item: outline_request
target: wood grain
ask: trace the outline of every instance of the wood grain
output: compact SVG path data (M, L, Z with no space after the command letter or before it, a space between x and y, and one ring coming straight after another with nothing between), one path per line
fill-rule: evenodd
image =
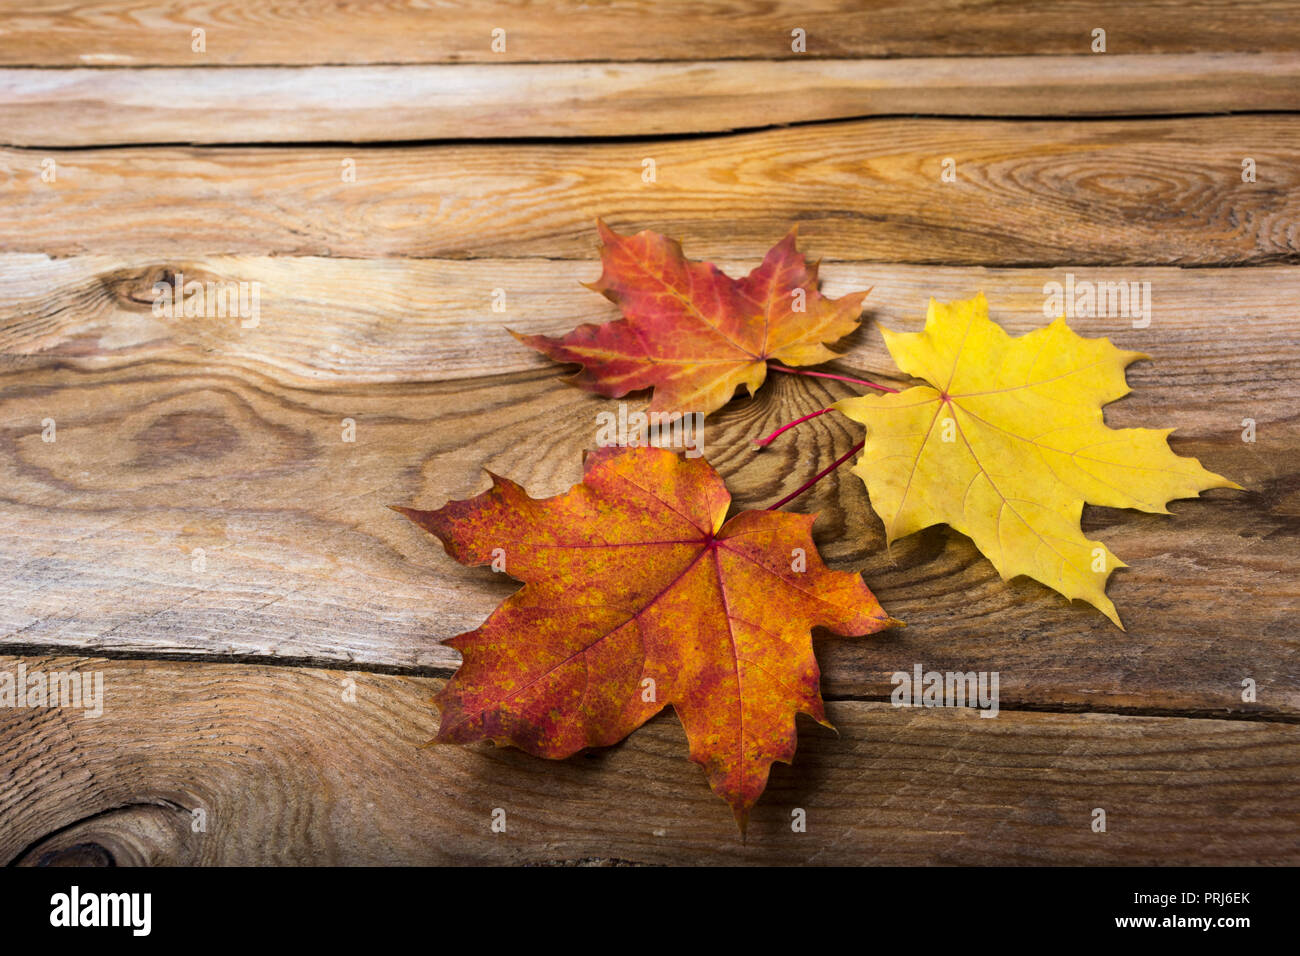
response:
M0 254L0 356L92 370L154 358L199 365L234 364L296 386L437 382L556 368L548 359L516 342L505 330L558 335L581 323L609 321L620 316L616 306L583 286L599 277L600 262L589 259L346 259L275 256L219 256L188 258L159 251L145 255L52 257L41 254ZM1162 363L1187 358L1179 404L1198 401L1198 354L1222 331L1235 346L1258 349L1242 353L1242 363L1288 360L1298 331L1293 312L1300 306L1300 268L1264 265L1247 271L1216 268L986 268L829 261L821 269L822 290L831 298L868 288L864 326L905 327L922 318L929 297L964 298L984 289L994 304L995 315L1009 328L1024 332L1048 320L1044 287L1049 282L1150 282L1151 327L1136 330L1130 316L1079 316L1072 322L1086 334L1108 335L1155 350ZM247 329L235 315L170 319L153 315L154 284L182 280L258 286L259 324ZM862 333L837 344L845 364L877 376L898 375L879 335ZM738 278L756 266L760 259L713 259L727 273ZM810 259L824 256L822 241L800 234L799 247ZM1242 387L1247 380L1231 377L1227 357L1215 373L1230 376L1224 385ZM1290 377L1253 383L1265 389L1290 388ZM498 290L504 295L501 312L494 305Z
M1300 6L1287 0L1045 0L1028 8L1017 0L706 0L693 4L413 0L0 1L0 652L0 669L101 671L106 712L0 707L0 863L30 865L549 863L1300 864L1300 638L1300 164ZM1129 563L1109 585L1128 631L1028 580L1003 582L964 536L936 526L887 547L862 483L842 468L791 507L820 513L814 537L832 567L861 572L887 609L909 625L865 640L815 636L835 734L804 721L795 767L777 766L743 844L666 713L616 747L556 763L493 747L424 748L438 721L428 699L459 661L440 640L476 626L518 583L484 569L464 569L387 504L430 507L483 490L488 468L543 496L568 489L611 401L586 394L504 330L553 333L615 317L615 307L579 285L596 277L596 217L622 230L655 229L684 240L687 253L741 275L795 222L831 296L874 285L864 323L829 369L900 384L878 329L920 329L926 299L988 294L994 319L1016 335L1044 324L1045 282L1150 282L1150 324L1120 315L1074 317L1074 329L1153 356L1129 370L1133 393L1106 409L1111 426L1177 427L1171 445L1247 487L1174 503L1170 517L1087 507L1083 527ZM748 440L855 391L844 383L774 375L757 397L738 398L707 422L702 447L742 508L766 507L854 445L859 427L825 414L757 452ZM891 708L893 672L998 671L1001 714ZM258 319L154 316L153 284L180 276L259 289ZM792 809L807 810L808 833L790 832ZM488 828L495 807L508 812L507 834ZM1107 31L1107 53L1089 52L1095 27ZM1093 808L1106 808L1108 833L1091 831ZM793 29L807 31L807 54L791 51Z
M595 247L593 220L602 216L619 228L652 228L686 240L689 253L699 258L760 257L794 222L828 259L965 264L1237 265L1295 261L1300 247L1300 116L1262 115L1171 120L1057 121L872 120L679 141L550 145L467 145L396 148L131 148L57 152L0 149L0 252L39 252L51 255L135 253L329 255L339 257L591 257ZM1242 157L1257 161L1258 182L1242 182ZM656 161L657 182L643 182L643 157ZM940 181L945 157L956 162L956 182ZM57 161L55 182L42 182L42 160ZM356 162L356 182L341 181L348 160Z
M445 671L457 658L437 641L475 626L517 585L484 569L464 569L385 505L434 506L484 489L486 468L520 481L536 496L558 493L580 478L581 451L594 445L598 413L618 406L564 384L563 372L511 339L500 326L547 333L616 316L613 307L578 284L598 271L590 262L234 259L178 260L9 256L0 261L4 371L0 379L0 479L7 521L0 539L0 629L6 649L255 658ZM1155 356L1129 371L1134 393L1107 410L1113 426L1177 426L1174 447L1248 487L1175 504L1170 517L1089 508L1084 525L1133 566L1115 574L1110 590L1129 631L1029 581L1003 583L964 537L937 527L903 540L889 552L860 482L841 472L797 505L821 513L816 538L834 567L861 570L888 610L910 626L869 640L820 640L825 690L833 696L884 697L891 673L914 665L1000 671L1006 706L1157 712L1296 714L1300 709L1296 687L1297 515L1300 269L1076 270L1078 281L1150 281L1151 326L1134 330L1130 318L1077 318L1076 329ZM852 391L849 386L779 376L753 400L737 399L706 424L703 451L727 479L738 507L765 507L852 446L859 432L837 415L816 419L760 453L748 441ZM832 296L873 285L866 329L847 340L839 370L884 379L892 368L877 328L919 329L926 295L955 298L986 290L995 319L1017 335L1043 324L1044 282L1065 280L1065 270L967 270L838 263L824 266L825 291ZM264 283L263 310L256 330L229 319L155 320L147 290L167 270L205 278ZM508 313L491 312L491 290L507 289ZM1260 685L1257 703L1240 701L1245 677ZM1245 418L1258 422L1255 444L1240 441ZM47 417L58 423L55 443L40 439ZM342 442L343 419L356 421L356 442ZM194 570L195 548L205 551L204 571ZM733 275L754 263L725 261Z
M809 57L1048 54L1090 54L1093 28L1106 29L1108 53L1294 51L1300 48L1300 17L1286 0L1146 0L1081 3L1065 0L1035 3L1031 14L1016 0L969 3L962 0L777 0L765 3L725 0L673 5L670 16L652 0L630 0L613 5L568 0L526 5L505 0L451 0L433 5L394 0L357 4L296 0L268 4L254 0L215 0L208 2L125 0L70 0L44 10L22 0L0 1L0 65L216 65L603 60L672 60ZM792 54L792 29L805 29L807 54ZM206 29L206 51L192 51L191 30ZM492 29L507 29L505 51L492 51Z
M698 133L892 114L1003 116L1075 116L1299 110L1300 106L1300 56L1272 54L963 57L909 58L881 60L459 65L283 68L0 69L0 139L7 145L58 147L126 144L336 142L628 136Z
M425 679L309 669L61 658L25 660L29 669L103 673L104 714L90 720L74 709L0 709L0 859L7 863L316 864L543 863L597 858L641 863L998 864L1293 864L1300 862L1300 796L1290 783L1300 768L1300 727L1265 722L1003 712L991 721L966 710L896 709L886 704L835 703L827 710L839 733L803 722L794 766L776 765L742 843L725 805L710 793L673 714L661 714L619 746L555 763L488 746L422 748L438 719L426 700L441 682ZM490 832L491 813L505 810L506 833ZM794 808L806 812L807 832L791 832ZM1106 810L1106 833L1090 829L1096 807ZM194 810L203 809L205 832L194 832Z

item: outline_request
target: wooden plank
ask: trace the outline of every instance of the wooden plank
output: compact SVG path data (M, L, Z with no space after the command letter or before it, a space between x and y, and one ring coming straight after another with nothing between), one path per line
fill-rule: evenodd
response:
M456 656L436 641L476 626L516 585L496 574L459 567L429 538L384 507L392 502L431 507L485 488L484 468L517 479L537 496L560 492L579 479L581 451L594 446L598 413L619 405L564 385L562 372L500 331L553 332L616 316L614 308L578 284L597 272L593 262L414 261L73 259L13 256L0 260L4 372L0 379L0 483L5 519L0 537L0 631L6 649L263 658L429 670L454 667ZM1109 589L1129 629L1122 634L1092 610L1026 581L1003 583L964 537L937 527L904 540L888 552L861 483L842 471L795 506L820 513L816 537L834 567L859 570L905 629L867 640L820 640L825 689L830 695L885 697L892 673L914 665L999 671L1007 705L1101 710L1296 713L1296 476L1300 426L1292 412L1300 395L1300 269L1247 270L1074 270L1077 280L1151 282L1151 325L1135 330L1129 317L1076 318L1076 329L1155 356L1129 372L1135 392L1107 410L1112 425L1177 426L1174 447L1248 487L1173 504L1174 517L1088 509L1084 525L1133 566L1116 574ZM756 454L748 441L854 390L844 385L779 376L753 400L739 399L707 422L702 450L727 479L738 507L766 507L852 446L861 432L839 416L823 416ZM996 320L1017 335L1043 324L1044 283L1066 280L1066 270L968 270L839 263L822 270L828 295L873 285L866 329L847 340L840 370L884 379L892 368L877 328L918 329L927 294L954 299L985 289ZM204 278L264 283L262 314L255 330L232 319L158 320L150 314L148 289L165 268ZM1260 686L1257 703L1241 702L1241 681L1249 676ZM507 289L507 314L491 312L492 289ZM1245 418L1258 423L1255 444L1240 441ZM356 421L356 442L341 441L344 418ZM55 443L41 441L46 418L58 423ZM723 261L733 275L754 263Z
M54 258L41 254L0 254L0 355L92 370L150 359L241 366L295 386L443 381L556 368L549 360L507 335L507 328L526 334L562 334L578 324L606 322L620 316L615 306L583 286L600 275L599 261L531 259L335 259L319 257L212 256L194 259L164 254ZM1141 331L1124 316L1081 317L1073 323L1087 334L1109 334L1133 348L1152 349L1166 363L1184 361L1178 402L1197 404L1203 392L1192 380L1201 349L1223 328L1253 349L1241 361L1284 361L1295 346L1295 310L1300 304L1300 270L1293 266L1183 269L1170 267L1017 269L936 266L836 261L821 267L822 290L833 297L868 288L866 331L839 344L844 364L880 377L897 374L873 323L895 328L917 321L929 297L962 298L985 289L1007 327L1025 331L1046 320L1046 283L1121 281L1150 283L1151 326ZM154 284L174 285L179 275L184 282L257 285L259 309L256 327L245 328L239 316L170 318L153 315ZM760 260L727 257L714 260L729 275L742 276ZM823 254L822 240L800 236L800 248L812 259Z
M973 5L962 0L826 0L759 3L729 0L673 8L670 16L649 0L606 5L569 0L523 5L503 0L424 3L347 4L302 0L267 5L256 0L232 0L206 5L138 0L72 0L48 9L35 9L23 0L0 1L0 65L240 65L601 60L673 60L811 57L1048 54L1090 54L1094 28L1105 29L1108 53L1293 51L1300 48L1300 27L1295 6L1282 0L1197 0L1191 3L1105 0L1084 5L1068 0L1045 0L1029 9L1015 0L992 0ZM807 54L792 53L792 29L805 30ZM204 53L193 52L192 29L206 30ZM492 50L493 29L507 30L504 52Z
M678 141L351 148L131 148L57 152L0 149L0 252L204 255L227 253L385 257L592 256L598 215L620 228L654 228L686 240L691 254L705 258L758 257L796 221L827 258L959 264L1235 265L1295 261L1300 210L1300 115L1252 115L1171 120L1093 121L872 120ZM1242 182L1243 156L1256 160L1258 182ZM945 157L955 160L956 181L940 181ZM656 183L643 182L644 159L655 160ZM53 183L41 181L49 159L56 163ZM348 162L355 162L355 182L344 181Z
M448 65L376 67L89 69L0 69L0 136L7 145L58 147L135 144L321 142L629 136L710 132L879 115L1074 116L1300 110L1300 57L1289 54L1051 56L815 61Z
M979 719L972 711L896 709L886 704L834 703L827 709L839 735L804 721L794 766L777 765L742 844L726 806L710 793L698 768L687 761L684 735L675 717L664 713L617 747L558 762L485 746L420 748L437 726L427 699L440 682L427 679L308 669L64 658L25 660L28 671L102 674L104 714L88 719L76 709L0 709L0 859L7 863L301 864L536 863L601 858L643 863L994 864L1294 864L1300 861L1300 793L1289 784L1300 770L1300 726L1265 722L1003 712L994 720ZM793 809L806 812L807 833L791 832ZM489 830L495 808L505 810L506 833ZM1096 807L1106 809L1106 833L1091 831ZM204 810L203 832L195 832L195 809ZM6 658L0 668L16 675L17 660ZM356 700L344 699L350 679Z

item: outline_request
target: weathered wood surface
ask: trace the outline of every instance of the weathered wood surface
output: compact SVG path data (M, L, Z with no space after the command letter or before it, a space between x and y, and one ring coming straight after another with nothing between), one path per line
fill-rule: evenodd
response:
M128 65L398 63L597 60L671 60L811 57L1048 54L1090 54L1093 29L1106 29L1108 53L1300 51L1300 13L1287 0L1205 0L1176 4L1161 0L1108 0L1087 4L1063 0L1045 0L1027 11L1019 0L998 0L976 4L955 0L784 0L760 4L733 0L671 5L642 0L606 5L570 0L540 4L469 0L430 4L399 1L353 4L300 0L270 4L254 0L225 0L207 4L137 0L72 0L47 8L22 0L0 1L0 65ZM807 53L792 53L792 29L805 30ZM192 30L205 29L205 52L193 52ZM505 50L492 49L493 29L506 29Z
M0 69L0 142L7 145L56 147L136 144L318 142L631 136L711 132L881 115L1070 116L1300 110L1300 55L1274 54L1053 56L809 61L646 63L519 64L284 68Z
M614 306L579 285L599 272L594 262L283 259L51 259L22 255L0 258L4 372L0 379L6 526L0 538L0 647L281 660L423 670L451 668L458 657L437 641L476 626L516 584L486 570L461 568L432 540L385 507L392 502L434 507L486 487L485 468L521 481L535 496L558 493L580 478L581 452L595 443L598 412L619 406L564 384L564 370L518 344L502 328L551 333L617 316ZM892 673L913 665L1000 671L1006 706L1169 712L1300 714L1294 621L1300 582L1296 534L1300 380L1300 268L1280 268L1075 270L1077 280L1150 282L1151 325L1136 330L1128 317L1077 318L1075 328L1154 356L1129 371L1135 391L1107 411L1114 426L1177 426L1174 447L1248 487L1175 504L1171 517L1090 508L1085 526L1133 566L1115 574L1110 589L1129 631L1029 581L1004 584L964 537L936 527L887 549L861 483L843 470L797 505L821 513L816 537L835 567L858 570L907 629L865 640L821 640L825 691L833 696L884 696ZM777 375L754 400L736 400L706 424L703 450L729 481L738 507L765 507L852 446L859 429L839 416L823 416L757 453L748 441L854 390L849 386ZM1044 323L1044 283L1065 280L1065 270L982 270L835 262L822 269L828 295L872 286L865 329L845 342L839 369L885 379L895 373L877 329L919 329L927 295L956 299L984 289L999 323L1018 335ZM155 319L149 289L163 273L262 284L260 324L245 330L235 318ZM1259 684L1258 702L1242 704L1241 680ZM507 313L491 311L494 288L506 290ZM1258 423L1255 444L1240 440L1246 417ZM356 442L342 442L344 418L356 421ZM41 441L44 420L56 421L56 442ZM753 262L724 261L738 275Z
M618 227L654 228L685 240L692 255L702 258L759 257L796 222L825 258L944 264L1242 265L1297 261L1300 241L1300 115L1281 114L1125 121L868 120L684 140L598 143L299 148L133 148L60 151L0 149L0 252L205 255L226 253L368 257L591 257L594 221L599 215ZM1243 158L1255 160L1258 182L1242 182ZM941 181L943 160L955 159L956 181ZM656 182L642 181L646 158L655 160ZM43 160L56 162L54 182L42 181ZM343 181L346 162L355 162L355 182Z
M557 763L490 747L420 747L435 730L436 714L427 702L439 680L310 669L28 657L29 670L102 672L104 713L92 719L73 709L1 709L0 718L0 861L7 863L229 864L532 863L598 858L644 863L1293 864L1300 860L1299 813L1300 726L1253 721L1004 712L990 721L965 710L896 709L887 704L834 703L827 710L840 735L806 721L793 767L777 764L742 843L726 806L710 793L698 768L687 760L684 734L672 713L661 714L616 748ZM793 809L806 812L807 833L791 832ZM506 833L489 829L495 808L505 810ZM1106 833L1092 832L1093 811L1106 810ZM195 832L195 810L202 810L205 832ZM3 658L0 670L17 671L15 658Z
M1300 519L1300 6L1281 0L1099 3L936 0L656 3L374 3L73 0L50 7L0 0L0 652L0 668L102 670L107 710L0 708L0 860L11 863L381 863L624 860L648 863L1298 863ZM817 638L835 737L807 721L794 768L777 767L744 842L692 763L675 717L663 715L619 746L556 764L489 748L421 748L438 721L427 699L458 661L438 640L476 626L517 584L486 569L463 569L386 504L432 506L482 490L489 468L544 496L573 484L609 401L581 392L502 329L555 333L617 312L578 283L595 277L596 216L621 229L656 228L740 275L795 223L832 296L871 285L866 322L831 369L897 383L878 328L919 329L926 299L988 294L994 319L1016 334L1041 326L1047 281L1150 282L1151 324L1126 316L1074 317L1072 327L1153 356L1128 372L1134 392L1106 410L1111 425L1177 427L1172 446L1246 486L1172 504L1172 517L1087 508L1083 525L1129 563L1109 585L1128 631L1030 581L1003 582L963 536L936 527L886 547L863 486L843 469L793 505L820 514L815 537L832 566L861 571L886 608L910 626L866 639ZM758 453L748 441L854 390L842 383L781 376L708 419L703 447L743 508L768 506L853 445L860 432L840 416L820 416ZM919 663L927 669L1000 672L1000 716L890 708L891 674ZM259 284L259 320L154 317L152 285L174 275ZM508 810L508 833L490 833L492 808ZM790 832L792 808L808 810L808 833ZM1107 30L1107 54L1090 53L1092 29ZM1108 833L1091 831L1093 808L1107 809ZM793 29L807 31L807 54L791 52ZM207 810L207 833L191 829L194 808Z

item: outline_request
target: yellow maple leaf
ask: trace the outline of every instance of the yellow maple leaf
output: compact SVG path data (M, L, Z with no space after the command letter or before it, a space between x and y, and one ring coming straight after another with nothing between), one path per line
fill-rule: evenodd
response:
M901 370L928 383L895 394L869 395L839 401L834 407L868 428L863 453L853 470L866 483L874 510L882 517L889 542L941 522L969 536L1005 579L1025 574L1071 598L1089 601L1121 628L1117 611L1104 592L1112 569L1125 566L1105 545L1082 535L1080 519L1084 502L1164 514L1171 499L1194 497L1207 488L1240 486L1203 468L1196 459L1174 455L1165 438L1173 429L1113 429L1104 424L1102 406L1128 393L1125 366L1147 355L1118 349L1106 339L1083 339L1059 318L1046 327L1014 339L989 319L984 294L948 304L931 299L923 332L902 334L882 329L888 350Z

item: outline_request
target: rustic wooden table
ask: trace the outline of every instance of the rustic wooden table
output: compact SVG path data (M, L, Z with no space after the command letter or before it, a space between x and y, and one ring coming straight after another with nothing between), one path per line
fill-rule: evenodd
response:
M1300 863L1300 698L1295 621L1300 560L1300 4L1277 1L976 3L953 0L584 4L227 2L205 5L76 0L49 8L0 0L0 552L2 672L102 674L102 716L67 707L0 707L0 860L7 862L292 863L465 862ZM897 380L877 328L919 329L927 299L987 294L994 319L1016 334L1043 325L1046 282L1149 282L1150 315L1077 315L1073 327L1152 356L1129 371L1134 392L1106 411L1111 425L1176 427L1172 447L1246 486L1172 504L1172 517L1087 508L1083 525L1129 563L1109 586L1128 630L1023 578L1006 584L963 536L936 527L886 547L861 482L842 469L794 507L820 513L816 538L833 567L859 570L904 629L865 639L818 638L824 689L839 736L804 721L795 765L777 766L743 844L666 712L619 746L555 764L493 747L420 748L437 727L428 699L457 664L440 640L476 626L516 585L485 569L464 569L387 504L432 506L485 489L487 468L545 496L573 484L607 401L565 385L564 372L508 336L614 319L615 308L578 284L596 277L596 216L623 231L655 228L740 275L795 223L832 296L871 285L866 322L832 370ZM755 399L738 398L707 422L704 450L743 507L768 505L854 445L858 426L824 415L759 453L748 441L853 389L779 375ZM891 707L891 672L931 669L1000 672L1001 713ZM259 290L257 318L154 315L154 283L180 277ZM507 832L491 831L493 809L507 810Z

